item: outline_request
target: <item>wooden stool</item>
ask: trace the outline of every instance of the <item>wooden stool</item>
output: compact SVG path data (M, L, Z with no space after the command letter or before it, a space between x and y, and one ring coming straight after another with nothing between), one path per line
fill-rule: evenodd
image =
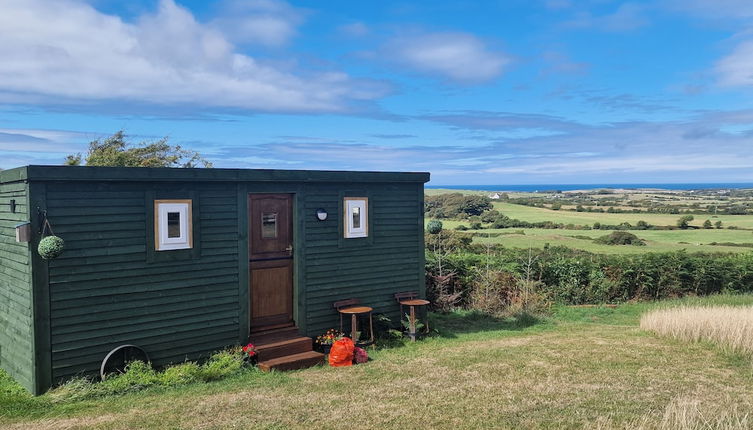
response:
M431 303L427 300L419 299L417 292L401 292L394 295L395 299L400 303L400 315L401 321L403 314L403 306L409 306L410 310L409 321L409 336L412 341L416 341L416 321L415 306L425 306ZM425 332L429 332L429 323L427 318L425 326Z
M360 306L360 300L356 299L346 299L332 303L333 307L337 310L340 316L340 331L343 332L343 315L346 314L351 315L351 338L355 344L357 341L357 322L358 316L368 314L369 320L369 344L374 343L374 337L372 315L373 308L366 306Z

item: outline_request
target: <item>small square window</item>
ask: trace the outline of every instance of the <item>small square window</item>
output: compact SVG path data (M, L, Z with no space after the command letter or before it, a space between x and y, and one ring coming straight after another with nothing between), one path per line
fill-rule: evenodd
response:
M192 200L155 200L155 247L157 251L162 251L184 249L189 249L193 247L192 228Z
M262 232L262 238L267 239L277 239L277 213L271 213L263 212L261 216L262 216L262 222L261 226Z
M344 197L344 238L361 238L368 237L368 198L364 197Z

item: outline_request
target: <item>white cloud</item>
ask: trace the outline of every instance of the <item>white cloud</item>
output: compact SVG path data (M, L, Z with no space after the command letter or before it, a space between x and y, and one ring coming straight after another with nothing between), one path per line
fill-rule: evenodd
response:
M574 19L565 23L565 27L576 28L595 28L603 31L618 32L630 31L648 25L649 21L643 16L644 7L633 3L623 3L618 7L616 11L610 14L599 16L595 16L587 12L582 12L576 15Z
M382 56L386 59L419 72L428 74L463 83L479 83L491 80L501 75L507 65L511 64L511 58L505 54L491 49L481 40L473 35L466 33L454 32L452 33L435 33L406 35L395 38L382 50Z
M368 26L362 22L356 22L348 24L339 27L339 31L345 35L352 37L361 37L365 36L369 34L370 30Z
M665 0L665 3L672 9L687 13L690 13L706 19L730 18L737 19L744 19L753 17L753 3L749 0Z
M567 9L573 6L572 1L570 0L545 0L544 5L547 9L556 10L563 9Z
M748 40L738 44L731 53L717 62L715 66L715 71L719 79L719 84L723 86L737 87L738 86L753 86L753 40Z
M244 1L234 0L225 2L222 15L211 22L214 28L226 34L234 42L244 44L258 44L267 46L278 47L284 45L296 35L297 27L303 22L305 13L283 1L273 0L250 0Z
M24 1L0 0L0 91L0 103L99 103L111 101L165 105L212 107L277 112L331 112L345 110L353 100L370 100L385 94L382 86L355 80L343 72L306 74L272 65L238 52L225 33L214 26L198 22L189 11L170 0L162 0L156 13L143 16L129 24L116 16L106 15L79 1L71 0L32 0ZM282 33L265 43L277 43L285 37ZM254 2L256 6L272 3Z

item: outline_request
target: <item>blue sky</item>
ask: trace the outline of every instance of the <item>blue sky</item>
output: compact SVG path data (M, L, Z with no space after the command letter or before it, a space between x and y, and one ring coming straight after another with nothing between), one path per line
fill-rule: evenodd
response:
M200 151L218 167L355 170L431 171L433 184L507 184L703 182L753 182L753 3L749 0L658 0L654 1L566 0L448 1L439 2L353 1L289 2L274 0L224 1L0 0L0 169L27 164L61 164L66 154L85 151L88 142L124 129L134 142L169 137L169 142Z

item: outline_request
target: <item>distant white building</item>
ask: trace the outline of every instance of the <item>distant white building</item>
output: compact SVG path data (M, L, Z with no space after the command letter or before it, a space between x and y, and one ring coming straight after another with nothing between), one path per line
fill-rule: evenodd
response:
M500 199L500 197L499 193L494 193L489 195L489 198L493 199L497 200L495 199Z

